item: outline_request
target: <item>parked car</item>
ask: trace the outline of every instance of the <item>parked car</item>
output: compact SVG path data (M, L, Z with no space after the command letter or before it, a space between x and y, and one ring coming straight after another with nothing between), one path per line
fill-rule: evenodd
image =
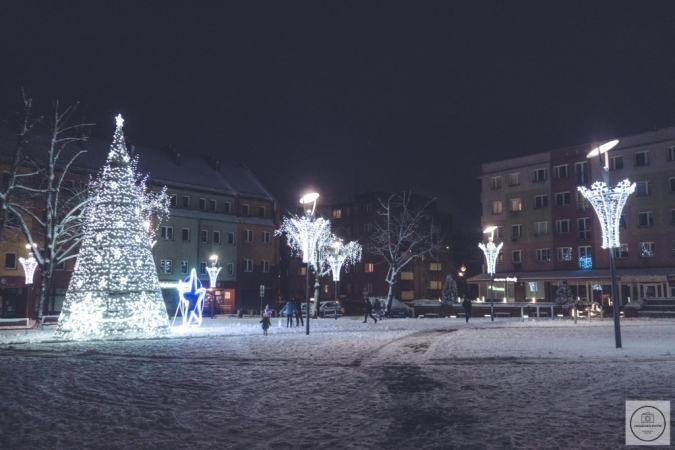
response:
M330 318L335 316L339 317L343 315L344 311L339 302L331 301L327 301L319 303L319 313L321 317L325 317Z

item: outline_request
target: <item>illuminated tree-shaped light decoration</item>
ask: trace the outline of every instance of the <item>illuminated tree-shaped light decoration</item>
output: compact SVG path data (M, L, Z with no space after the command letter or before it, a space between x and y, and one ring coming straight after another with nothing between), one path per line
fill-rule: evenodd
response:
M350 242L345 245L334 245L329 248L326 255L326 263L330 266L332 275L334 281L340 281L340 276L341 268L346 264L350 265L357 263L361 260L362 252L362 246L356 242Z
M492 292L490 296L491 308L491 321L494 321L494 284L493 280L498 256L503 245L503 242L496 246L493 241L494 235L494 230L498 228L494 226L485 229L483 233L490 233L488 244L479 243L478 245L485 255L487 264L487 270L490 275L491 281L491 288Z
M501 243L497 246L493 243L492 236L487 244L483 244L482 242L478 244L481 249L484 253L486 258L487 264L487 268L488 274L492 275L495 273L496 263L498 256L503 245L503 243Z
M331 236L330 227L330 221L321 217L309 216L302 217L295 216L291 217L285 217L279 230L274 233L278 235L286 233L289 245L295 253L302 254L303 262L313 264L317 259L317 251L318 243L324 241L329 236Z
M621 212L630 194L634 192L636 187L635 183L631 184L628 180L624 180L613 187L608 187L606 183L600 181L593 183L590 190L582 186L577 188L581 193L593 206L598 216L602 230L602 249L621 247L619 236Z
M92 338L132 333L153 334L169 332L169 323L166 309L159 285L156 268L151 252L151 239L144 225L149 209L154 207L165 208L162 213L168 215L168 205L164 191L155 197L150 196L137 173L135 161L129 159L122 130L123 120L118 115L117 126L108 159L97 180L90 184L91 191L86 213L85 234L58 323L57 335L68 338Z
M196 274L196 270L192 269L190 276L183 281L179 281L178 291L179 293L179 302L176 314L180 311L182 318L182 327L188 327L193 324L199 326L202 324L204 300L206 290L199 279ZM176 318L175 315L172 325L175 323Z
M33 283L33 279L35 271L38 265L37 261L31 252L28 258L19 257L19 260L22 265L24 269L25 275L25 284L28 285Z

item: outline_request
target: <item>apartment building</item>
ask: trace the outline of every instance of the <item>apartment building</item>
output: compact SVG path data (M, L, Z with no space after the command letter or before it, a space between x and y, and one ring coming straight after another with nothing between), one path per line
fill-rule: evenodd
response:
M484 164L482 168L482 227L496 226L495 243L504 242L496 267L495 297L503 301L553 301L558 285L566 279L576 296L583 300L606 301L610 297L609 250L601 248L602 232L594 209L577 190L579 186L590 187L593 182L602 180L602 167L600 159L585 156L600 143L588 144ZM619 144L608 153L610 186L627 178L638 185L626 204L621 219L621 249L614 249L621 303L640 297L675 296L675 127L619 138ZM469 283L478 284L480 297L489 298L489 277L486 273L470 278Z
M262 285L265 294L262 300L269 303L278 289L278 270L279 262L278 239L273 235L278 223L278 209L276 199L247 167L233 162L219 162L215 157L180 153L172 148L156 149L127 145L132 156L139 156L138 171L149 176L148 182L152 190L161 190L165 185L170 198L170 218L161 224L153 250L161 288L169 311L174 310L178 300L176 288L179 280L187 278L194 267L204 287L208 287L205 314L216 313L233 313L238 309L260 309ZM27 291L18 257L25 253L25 238L21 235L8 233L0 244L5 264L0 269L0 295L3 304L2 317L33 317L35 313L34 299L37 293ZM105 140L91 139L83 146L88 152L78 158L74 172L86 180L104 165L111 143ZM58 268L49 298L49 309L53 314L60 311L74 265L74 259ZM222 267L215 283L212 287L206 268L216 263ZM35 290L39 285L39 269L35 276Z

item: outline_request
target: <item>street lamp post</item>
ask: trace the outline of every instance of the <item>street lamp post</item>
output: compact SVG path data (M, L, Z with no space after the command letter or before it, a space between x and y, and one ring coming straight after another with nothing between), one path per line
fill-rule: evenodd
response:
M610 263L611 293L613 304L615 339L616 348L622 348L621 338L618 293L615 277L615 261L614 248L620 248L620 224L621 212L630 194L634 192L636 185L628 180L621 181L614 187L609 187L609 162L607 152L619 143L618 139L604 144L588 153L587 158L598 156L602 165L603 181L594 182L590 190L582 186L577 188L582 194L594 207L602 228L602 248L609 249Z
M211 317L214 318L215 300L215 294L213 290L217 283L217 277L222 268L218 263L218 256L214 254L209 258L212 262L212 266L206 269L210 279L210 287L212 296L211 301Z
M487 261L487 269L490 276L490 287L491 317L491 321L494 321L494 288L493 284L496 262L500 251L504 243L500 243L497 247L493 242L494 234L494 230L498 228L496 226L492 226L485 229L482 233L490 233L488 244L479 243L478 245L484 253Z
M316 249L316 240L312 241L310 234L313 228L311 224L314 224L314 214L316 205L316 201L319 197L319 193L309 193L302 197L299 202L304 205L312 203L312 207L311 210L306 207L304 209L307 220L309 221L310 225L306 230L303 253L303 258L306 263L306 310L307 314L306 321L306 335L309 335L310 331L310 314L309 289L310 266L315 257ZM302 314L301 310L298 314Z
M19 260L22 265L24 269L25 279L25 283L27 287L27 302L30 306L30 293L33 287L32 285L33 283L34 273L36 269L38 264L36 260L32 251L34 244L31 246L30 244L26 244L25 248L27 249L28 254L28 258L19 257Z
M460 278L460 283L462 283L462 298L466 300L466 282L464 276L465 276L466 268L464 265L462 265L458 274Z

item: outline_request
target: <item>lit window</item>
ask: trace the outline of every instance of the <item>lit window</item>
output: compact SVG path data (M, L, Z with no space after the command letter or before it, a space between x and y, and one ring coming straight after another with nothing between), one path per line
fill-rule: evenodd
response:
M516 212L516 211L520 211L522 210L522 206L521 199L519 198L513 198L515 199L511 199L511 211Z
M365 273L370 273L374 272L374 264L372 263L365 263L364 266Z
M340 219L341 217L341 210L339 209L334 209L333 212L333 219Z
M498 255L498 257L496 263L499 264L503 264L504 262L504 256L503 252L500 252Z
M579 260L578 265L580 269L592 269L592 250L591 246L581 246L578 248L579 256Z
M497 202L493 202L492 210L492 214L502 214L503 210L502 202L500 201L495 201Z

